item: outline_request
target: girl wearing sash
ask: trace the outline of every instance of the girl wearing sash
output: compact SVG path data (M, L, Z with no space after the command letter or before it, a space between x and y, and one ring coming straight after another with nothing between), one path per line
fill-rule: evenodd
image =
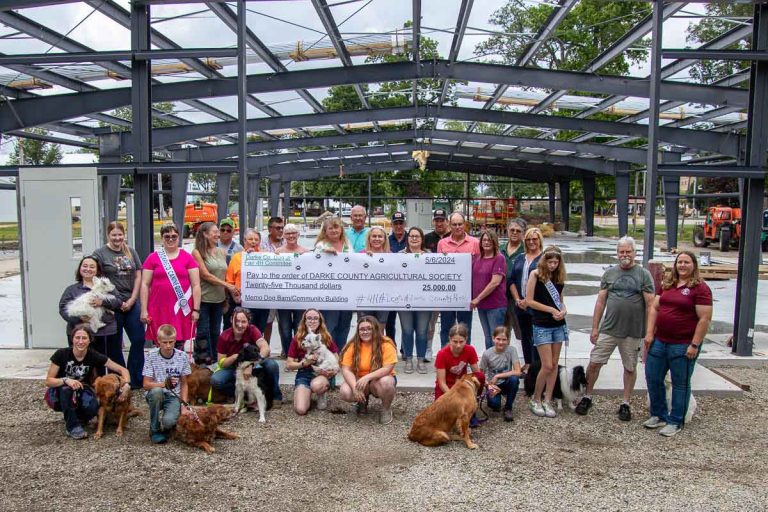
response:
M157 341L157 329L160 325L169 324L175 327L178 341L189 340L193 334L193 326L199 318L201 298L201 290L198 264L190 254L179 247L180 232L173 223L167 223L161 229L162 246L155 252L149 255L145 261L143 267L140 295L141 313L141 321L147 325L145 338L153 342Z
M554 387L556 382L561 345L568 340L567 327L565 319L567 312L562 295L566 277L565 267L560 249L554 246L546 248L537 268L532 272L527 282L526 299L527 305L532 309L533 341L541 362L541 369L537 377L534 393L529 406L532 412L537 416L556 417L556 412L551 403Z

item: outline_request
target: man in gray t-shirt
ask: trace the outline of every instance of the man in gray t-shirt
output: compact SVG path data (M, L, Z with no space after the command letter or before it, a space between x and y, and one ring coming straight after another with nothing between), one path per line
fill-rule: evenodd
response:
M649 311L652 306L654 298L654 286L650 272L635 263L636 252L634 240L630 237L622 237L617 244L617 254L620 264L610 268L603 275L593 315L593 321L590 339L593 345L587 370L587 392L577 406L575 412L585 416L592 404L592 392L602 366L607 362L614 350L618 347L624 368L623 377L623 401L618 410L619 419L623 421L631 421L631 413L629 401L636 380L636 368Z

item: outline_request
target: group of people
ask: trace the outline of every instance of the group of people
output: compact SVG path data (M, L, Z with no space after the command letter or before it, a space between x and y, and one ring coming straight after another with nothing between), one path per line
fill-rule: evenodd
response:
M395 341L395 324L398 316L402 331L400 351L406 373L427 373L428 351L439 315L441 348L435 359L435 399L448 390L462 374L471 371L488 378L490 408L502 412L506 421L512 421L512 406L522 377L535 360L540 367L529 409L538 416L556 416L551 404L562 343L568 339L567 311L563 297L566 276L563 252L555 246L544 247L543 234L518 217L507 225L508 242L500 245L496 234L487 230L477 238L468 235L463 215L438 209L433 214L434 230L426 235L419 227L406 228L406 218L400 211L393 214L391 234L379 226L365 227L366 209L358 205L351 209L351 227L345 230L340 217L327 218L322 225L313 251L335 254L353 252L472 253L472 298L469 311L381 311L359 312L354 334L349 337L353 312L334 310L260 310L240 307L242 252L302 253L310 250L298 244L299 229L277 217L269 218L267 237L252 229L245 230L243 247L234 240L234 222L226 217L219 224L205 223L199 228L191 254L180 247L180 229L171 223L161 227L161 246L142 263L136 252L126 244L124 227L118 222L109 223L106 245L80 261L74 284L66 288L60 300L60 313L66 322L69 346L54 353L46 382L61 403L69 436L84 438L83 424L95 413L88 397L88 383L93 373L119 372L130 387L147 391L153 442L164 442L187 397L186 378L191 368L178 343L192 339L202 358L218 367L211 380L212 386L226 395L234 395L235 361L244 344L256 344L265 360L263 367L275 386L275 400L282 400L279 384L279 366L270 356L269 340L272 323L276 317L286 371L296 371L293 407L300 416L309 412L314 393L319 410L327 408L327 391L338 385L340 399L357 404L358 412L366 412L370 395L381 399L380 422L392 422L391 404L396 392L398 351ZM635 381L635 371L643 338L652 415L645 427L662 427L661 434L672 435L680 429L690 393L690 376L711 316L711 292L699 277L696 256L682 251L657 296L648 272L635 263L635 242L627 236L618 241L618 265L607 270L601 281L590 339L594 345L587 373L588 389L575 411L587 415L600 368L618 345L624 367L624 400L619 409L619 419L630 420L629 400ZM94 277L107 277L116 289L91 305L103 308L103 327L94 333L87 328L88 317L70 317L66 305L92 288ZM300 346L308 332L316 333L340 361L340 375L312 369L313 359ZM472 313L476 308L484 334L485 352L479 358L471 344ZM663 376L671 369L673 386L672 407L668 412ZM510 342L512 332L521 341L523 362ZM145 359L144 347L147 340L160 348ZM127 366L123 357L123 331L130 342Z

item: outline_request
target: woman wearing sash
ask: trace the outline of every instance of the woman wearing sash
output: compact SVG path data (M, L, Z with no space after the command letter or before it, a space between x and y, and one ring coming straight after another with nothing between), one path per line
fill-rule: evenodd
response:
M551 403L558 370L558 364L562 343L568 340L567 327L565 319L567 312L562 295L566 277L565 267L560 249L554 246L546 247L536 270L532 271L527 283L526 298L527 305L532 309L533 342L541 361L541 369L537 377L534 393L529 405L532 412L537 416L556 417L556 412ZM542 403L542 393L545 397Z
M179 231L173 223L167 223L161 229L162 245L157 251L149 255L144 263L140 293L141 321L147 325L145 338L153 342L157 341L156 329L161 325L170 324L176 329L178 342L191 339L193 332L193 326L199 318L201 298L201 290L198 264L190 254L179 247Z

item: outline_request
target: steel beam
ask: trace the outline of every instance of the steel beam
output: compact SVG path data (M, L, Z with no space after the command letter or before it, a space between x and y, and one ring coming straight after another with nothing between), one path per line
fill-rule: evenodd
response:
M278 216L279 206L280 194L282 187L282 181L275 179L271 179L269 185L269 206L270 216L274 217Z
M717 178L721 177L734 178L752 178L759 179L765 176L766 167L756 166L723 165L717 164L685 165L687 164L658 164L658 176L684 176L708 178Z
M570 212L570 180L565 180L559 181L559 186L561 205L561 220L564 225L564 229L567 231L569 230Z
M679 176L664 176L662 180L664 196L665 222L667 241L667 250L677 249L678 245L678 228L679 206L679 200L676 196L679 194L680 182Z
M176 173L171 175L171 199L173 214L173 221L176 226L183 231L179 234L183 235L184 227L184 221L189 174L187 173Z
M246 219L249 212L248 204L250 199L245 186L248 182L247 119L247 105L246 101L247 91L246 50L247 12L245 0L237 0L237 47L238 51L237 64L237 77L238 137L237 146L239 181L239 219ZM252 178L256 183L255 187L256 197L252 199L260 206L259 189L259 179L258 176ZM245 230L240 228L240 244L245 247Z
M282 188L283 202L282 215L286 223L289 221L290 215L291 186L291 180L287 179L282 181L283 190Z
M725 60L748 61L768 61L768 52L755 50L715 50L693 49L666 49L661 52L664 58L684 59L705 60Z
M228 207L229 205L230 190L232 173L217 173L216 178L216 197L218 216L218 221L220 221L229 215Z
M616 206L616 213L618 221L619 233L620 237L626 236L628 232L629 204L630 173L626 172L618 173L617 171L615 178Z
M427 78L433 79L482 80L487 82L556 89L567 87L584 91L642 97L649 96L648 80L638 78L598 76L592 74L463 62L450 64L443 60L424 62L416 69L412 63L391 63L360 65L347 68L325 68L248 76L248 91L253 94L297 89ZM130 91L126 88L88 92L76 95L61 95L14 100L14 106L22 123L13 118L5 104L0 107L0 131L7 131L75 117L93 112L102 112L130 103ZM748 102L748 91L737 88L697 85L666 81L661 84L660 98L717 105L746 106ZM153 91L155 101L175 101L236 95L237 79L207 79L156 85Z
M586 232L586 236L594 236L594 224L595 202L595 191L596 185L594 175L584 175L582 178L582 183L584 198L583 210L582 215L585 220Z
M413 51L412 59L418 71L420 64L420 54L421 10L421 0L412 0L412 29ZM417 93L418 93L416 80L412 80L412 105L417 108L418 104Z
M556 218L556 185L554 181L550 181L547 183L548 187L548 202L549 218L550 224L554 225Z
M739 356L751 356L753 352L755 319L757 304L757 288L759 264L762 260L760 237L765 186L765 175L744 179L742 207L741 234L739 242L739 251L735 310L733 351ZM768 60L752 61L751 68L749 122L747 141L747 166L764 166L766 162L766 152L768 145ZM768 2L755 3L754 8L752 50L765 53L768 49Z
M452 63L456 61L458 57L458 53L460 49L470 16L474 0L462 0L459 8L459 12L454 35L449 52L448 61ZM442 106L445 100L450 81L444 80L442 83L440 95L438 101L438 109Z

